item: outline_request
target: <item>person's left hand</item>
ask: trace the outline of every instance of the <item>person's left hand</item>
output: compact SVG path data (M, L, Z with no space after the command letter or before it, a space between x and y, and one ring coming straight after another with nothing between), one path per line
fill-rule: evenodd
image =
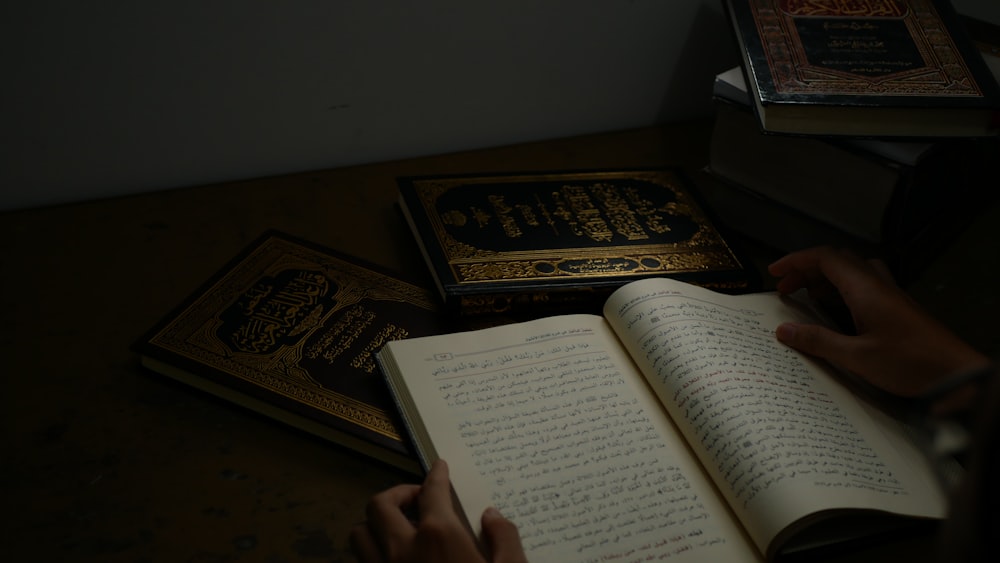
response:
M433 464L422 485L399 485L375 495L367 506L367 522L358 525L352 530L350 540L355 554L366 563L382 562L393 563L442 562L486 562L485 550L494 563L526 562L518 531L515 525L494 509L487 509L481 517L485 547L481 549L453 505L447 464L441 459ZM411 520L406 514L416 508L416 521Z

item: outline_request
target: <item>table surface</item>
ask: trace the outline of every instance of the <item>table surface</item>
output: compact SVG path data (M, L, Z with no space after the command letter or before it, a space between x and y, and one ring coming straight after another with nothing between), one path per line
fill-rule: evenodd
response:
M347 543L348 529L362 519L365 503L372 494L411 476L142 369L129 345L238 251L267 229L275 228L404 272L425 268L395 207L397 177L409 175L670 166L678 166L698 181L712 181L700 172L707 161L710 123L694 122L628 131L191 188L0 214L0 351L4 357L0 489L6 506L0 553L15 561L232 561L352 560ZM989 322L1000 310L993 286L1000 258L1000 211L993 205L971 219L969 228L908 288L915 299L988 354L1000 355L997 332ZM862 559L893 557L928 558L927 538L906 538L865 549ZM758 267L776 255L766 249L750 247Z

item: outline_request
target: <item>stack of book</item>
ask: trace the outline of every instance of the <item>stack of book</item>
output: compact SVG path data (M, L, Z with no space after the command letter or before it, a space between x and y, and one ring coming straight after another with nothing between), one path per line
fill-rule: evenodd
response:
M880 3L878 13L840 12L837 2L807 9L779 1L728 0L728 14L743 55L743 65L718 74L712 89L717 105L707 170L721 181L707 185L704 196L723 222L733 229L783 251L822 244L841 245L884 257L901 280L916 276L942 246L969 221L977 207L993 193L989 184L1000 149L997 132L1000 92L992 69L999 68L995 38L988 35L989 26L976 25L976 42L968 31L968 20L959 17L947 3L917 0Z

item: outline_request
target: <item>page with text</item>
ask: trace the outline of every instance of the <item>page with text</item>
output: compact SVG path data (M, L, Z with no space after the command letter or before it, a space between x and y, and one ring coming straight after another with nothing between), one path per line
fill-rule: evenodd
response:
M790 306L777 294L725 295L666 279L650 279L628 285L610 298L604 311L674 419L761 548L792 522L816 511L843 508L867 508L934 518L943 517L946 503L924 458L892 425L873 419L847 389L826 373L820 365L776 341L773 330L784 320L809 320L804 311Z
M481 512L491 504L517 524L530 561L590 561L666 559L673 561L757 561L762 558L742 531L605 322L598 316L571 315L459 334L397 341L387 346L406 379L391 384L408 397L421 416L407 419L429 443L424 451L428 457L439 456L449 462L453 484L469 520L478 533Z

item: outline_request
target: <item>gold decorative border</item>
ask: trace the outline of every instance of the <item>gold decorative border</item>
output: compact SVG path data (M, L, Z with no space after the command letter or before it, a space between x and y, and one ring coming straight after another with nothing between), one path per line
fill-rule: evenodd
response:
M909 0L909 10L903 19L924 62L922 67L876 77L866 77L810 64L794 23L796 17L781 9L782 0L753 0L751 9L776 92L783 95L819 93L834 95L913 96L981 97L983 92L973 76L933 4L928 0Z
M626 171L505 175L425 179L414 182L415 191L440 247L458 284L472 284L493 282L499 279L524 281L557 278L587 279L647 274L680 273L735 270L741 267L738 259L688 190L687 185L670 170L630 170ZM692 238L680 243L665 243L645 245L563 248L556 251L546 249L502 252L475 248L452 237L436 211L436 201L448 191L463 186L518 182L591 182L626 179L646 181L670 189L677 198L672 210L675 214L690 217L699 227ZM590 273L575 273L561 270L558 265L579 261L608 259L633 262L641 266L621 271L595 269ZM543 264L553 266L552 272L542 272L537 267ZM661 265L653 268L640 265L651 261Z
M405 302L430 310L436 310L433 296L423 289L380 274L359 266L280 238L269 238L208 289L193 303L151 339L150 343L190 360L203 364L275 394L309 406L319 411L347 421L396 441L401 441L402 437L386 411L325 388L311 378L297 365L302 353L301 346L318 327L333 314L364 299ZM215 336L215 329L221 322L217 316L239 297L245 289L262 276L273 275L290 268L319 269L338 285L337 306L325 312L323 319L302 336L299 345L284 348L270 356L234 353Z

